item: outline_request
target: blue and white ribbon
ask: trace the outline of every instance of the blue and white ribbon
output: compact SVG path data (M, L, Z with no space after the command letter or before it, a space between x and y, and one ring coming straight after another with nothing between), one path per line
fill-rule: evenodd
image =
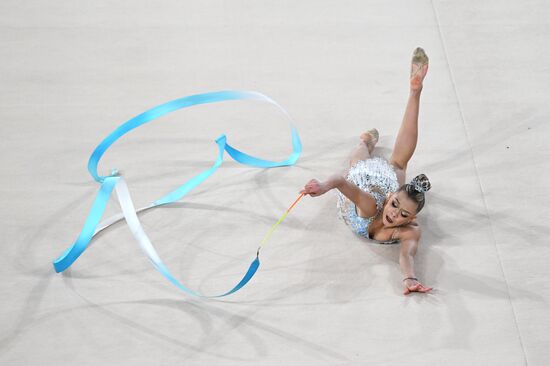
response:
M173 191L156 200L151 204L136 211L125 180L114 172L108 176L99 176L97 166L102 156L111 145L128 132L142 125L171 112L196 105L233 100L254 100L274 104L291 121L290 117L286 111L274 101L261 93L250 91L234 91L230 90L193 95L175 100L155 107L125 122L109 135L95 148L88 162L88 170L92 176L101 186L83 228L75 242L60 256L53 263L56 272L62 272L71 266L86 249L95 235L120 220L125 219L140 247L156 269L167 279L180 289L189 294L202 297L220 297L229 295L237 291L249 282L256 272L260 264L258 251L242 280L230 290L220 295L210 296L205 296L184 286L172 275L162 261L144 230L138 218L137 213L151 208L176 202L205 180L219 168L223 161L225 151L236 161L243 164L261 168L268 168L293 165L298 159L302 149L300 140L296 129L291 125L292 142L293 150L291 154L286 160L277 162L260 159L242 152L230 146L227 142L226 136L222 135L215 141L218 146L218 156L212 167L197 175ZM115 189L122 210L122 214L115 215L99 223L113 189Z

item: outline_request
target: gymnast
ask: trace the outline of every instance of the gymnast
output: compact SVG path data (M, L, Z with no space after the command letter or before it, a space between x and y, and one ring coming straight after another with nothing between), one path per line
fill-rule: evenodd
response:
M404 295L414 292L425 293L433 289L423 285L416 277L414 269L414 257L417 251L421 233L416 217L425 204L425 194L432 186L424 174L417 175L410 183L405 183L407 165L413 154L417 145L419 104L424 79L427 73L429 59L421 47L415 49L411 62L410 81L410 93L402 123L389 161L381 157L371 156L379 138L379 133L375 128L360 135L359 145L352 151L346 173L333 175L323 182L313 179L307 183L301 193L316 197L336 188L338 192L338 213L352 231L361 236L382 244L400 243L399 263L403 275Z

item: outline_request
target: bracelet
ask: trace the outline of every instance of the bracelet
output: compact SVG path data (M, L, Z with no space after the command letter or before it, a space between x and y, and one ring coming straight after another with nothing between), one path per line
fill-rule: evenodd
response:
M402 280L405 281L410 279L411 280L419 281L417 280L419 279L412 277L408 277Z

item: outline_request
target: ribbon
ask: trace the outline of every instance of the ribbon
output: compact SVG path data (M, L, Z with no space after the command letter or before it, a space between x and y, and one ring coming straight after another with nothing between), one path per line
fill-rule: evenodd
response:
M195 176L173 191L158 199L149 205L136 210L125 181L114 169L110 176L99 176L97 167L101 158L109 147L125 134L138 127L171 112L196 105L233 100L253 100L266 102L276 106L291 122L292 120L286 111L272 99L260 93L252 91L234 91L230 90L193 95L171 101L148 110L141 114L132 118L118 127L110 134L95 148L88 161L88 169L91 175L101 186L83 227L75 242L54 261L53 265L56 272L62 272L71 266L86 249L93 238L97 234L120 220L125 219L142 250L156 269L168 280L181 290L193 296L212 298L227 296L237 291L247 284L257 271L260 265L259 257L260 249L267 241L275 229L303 195L300 195L286 212L268 232L262 241L254 259L242 279L230 290L220 295L206 296L186 287L173 276L162 261L140 223L137 213L156 207L172 203L181 199L215 172L221 166L225 151L236 161L246 165L262 168L268 168L293 165L299 157L302 149L301 143L296 129L291 124L291 130L293 151L286 160L277 162L260 159L239 151L228 144L226 136L222 135L215 141L218 146L218 156L212 167ZM114 188L123 213L118 214L99 222Z

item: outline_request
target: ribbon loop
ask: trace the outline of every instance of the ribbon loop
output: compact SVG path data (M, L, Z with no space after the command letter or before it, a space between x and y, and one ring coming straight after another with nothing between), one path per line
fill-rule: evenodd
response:
M228 144L226 136L222 135L215 140L218 147L218 155L212 167L195 176L173 191L158 199L148 206L141 208L136 211L125 180L119 175L117 170L113 170L110 176L99 176L97 168L100 160L108 148L124 135L142 125L174 111L196 105L233 100L252 100L263 101L276 106L287 118L291 120L287 112L272 99L260 93L252 91L234 91L230 90L193 95L174 100L150 109L120 125L95 148L88 161L88 169L91 175L101 186L82 230L75 242L58 258L53 263L56 272L62 272L71 266L86 249L95 235L116 222L125 219L140 247L156 269L168 280L181 290L191 295L211 298L227 296L237 291L247 284L257 271L260 265L259 256L259 247L254 259L240 282L230 290L220 295L210 296L203 295L186 287L177 280L169 271L158 255L142 226L138 218L137 213L148 209L178 201L213 174L222 165L224 152L228 153L234 160L242 164L262 168L269 168L293 165L299 158L302 148L300 140L296 129L291 126L293 152L286 160L278 162L266 160L254 157L238 150ZM109 218L100 223L100 219L114 188L122 209L122 213ZM288 213L290 208L270 231L269 235ZM264 237L261 246L266 241Z

